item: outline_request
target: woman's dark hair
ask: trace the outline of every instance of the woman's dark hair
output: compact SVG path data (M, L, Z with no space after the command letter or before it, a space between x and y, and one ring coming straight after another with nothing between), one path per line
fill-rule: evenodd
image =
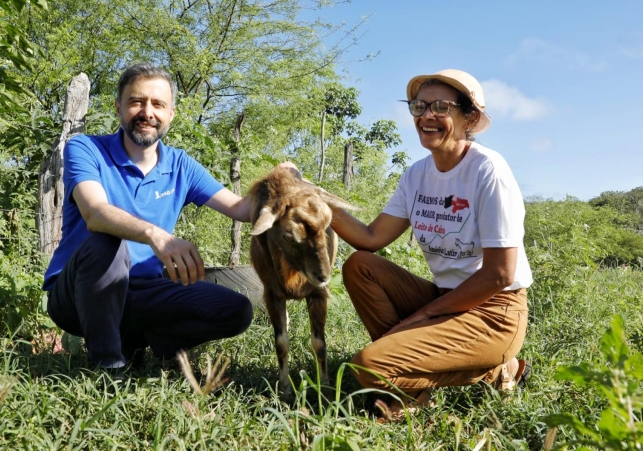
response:
M169 73L157 67L150 63L137 63L127 67L120 77L118 84L117 100L120 104L123 91L129 84L141 78L150 79L160 78L165 79L170 84L172 97L172 107L175 107L177 88L176 84L172 79Z
M454 87L450 85L439 80L431 79L422 83L418 88L418 93L424 87L432 85L442 85L447 86L453 89L457 92L457 102L460 106L461 111L464 116L469 117L473 115L476 111L482 114L474 105L470 98L465 94L458 90ZM474 141L475 139L471 133L468 130L466 133L466 139L469 141Z

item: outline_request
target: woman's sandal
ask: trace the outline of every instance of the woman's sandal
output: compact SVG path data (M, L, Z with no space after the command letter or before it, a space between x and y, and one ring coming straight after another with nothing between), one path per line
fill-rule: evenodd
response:
M522 389L526 388L527 383L531 376L532 364L522 359L518 359L519 367L517 373L515 377L517 387Z
M516 386L522 389L526 387L527 382L531 375L532 365L528 362L522 359L518 359L518 369L515 376L508 371L506 364L502 364L501 373L495 385L495 388L502 393L511 392L515 390Z
M396 400L389 405L388 405L381 400L376 401L375 406L381 410L381 415L377 420L377 424L382 424L397 423L405 421L407 412L412 416L419 412L421 408L435 406L435 402L433 401L430 389L424 389L413 399L403 399L402 403Z

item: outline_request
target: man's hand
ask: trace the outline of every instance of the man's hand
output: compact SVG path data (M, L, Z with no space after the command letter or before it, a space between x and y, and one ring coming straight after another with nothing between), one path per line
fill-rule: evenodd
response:
M180 279L183 285L194 283L198 280L204 280L205 276L204 263L196 247L190 242L177 238L159 227L135 217L117 207L110 205L107 200L107 196L103 188L97 181L84 181L75 186L73 196L86 223L88 228L92 232L103 232L124 239L150 245L155 254L167 268L170 277L175 283Z
M188 241L176 237L160 229L156 229L153 233L151 239L151 246L156 256L162 261L166 268L172 281L176 283L179 279L183 285L193 284L198 280L205 280L205 270L204 263L195 245Z

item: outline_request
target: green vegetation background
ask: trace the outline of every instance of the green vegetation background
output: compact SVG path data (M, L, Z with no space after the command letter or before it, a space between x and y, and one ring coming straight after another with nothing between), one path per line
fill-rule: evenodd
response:
M177 115L166 142L187 150L226 184L231 153L240 149L243 189L279 162L289 158L303 170L305 176L364 209L359 215L366 221L373 219L389 198L409 158L402 152L386 152L400 142L393 122L379 120L365 125L355 120L361 109L355 88L344 85L342 53L357 41L360 28L300 20L302 9L332 6L330 1L205 0L157 2L149 0L45 1L0 0L0 323L0 449L550 449L640 449L640 432L643 329L641 288L643 280L643 187L627 192L606 192L591 201L528 199L525 243L536 281L529 291L530 325L522 355L535 365L529 388L506 397L480 386L439 389L435 406L399 425L378 426L369 412L369 395L360 391L345 363L369 341L344 291L339 270L333 280L327 332L332 390L321 392L316 385L304 303L291 304L291 376L300 393L294 406L281 405L274 393L277 377L272 330L266 316L259 310L248 333L201 347L190 354L197 375L207 373L207 357L223 354L232 360L226 374L231 380L213 395L197 396L178 370L150 365L136 378L114 379L110 375L85 369L87 359L77 343L67 343L68 352L53 353L52 337L60 334L44 313L45 298L40 290L46 258L39 253L36 214L38 169L59 134L66 84L81 71L93 82L86 126L88 133L112 133L119 125L112 112L116 78L124 66L133 61L155 61L175 74L180 92ZM206 209L187 208L181 217L175 233L196 243L209 265L227 265L230 221ZM416 273L430 277L419 248L405 236L379 253ZM343 184L344 146L350 142L355 148L353 183L350 189ZM231 138L236 119L243 112L246 118L238 147ZM244 227L243 263L248 263L247 231ZM345 244L340 249L338 267L351 251ZM335 36L334 46L323 45L326 35ZM322 116L327 121L322 139Z

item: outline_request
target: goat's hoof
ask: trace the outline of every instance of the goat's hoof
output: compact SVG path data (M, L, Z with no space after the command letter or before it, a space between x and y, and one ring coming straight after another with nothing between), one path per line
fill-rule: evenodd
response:
M324 385L321 390L321 392L324 398L329 401L335 398L336 392L335 388L327 385Z
M286 388L282 388L282 389L279 394L279 397L281 401L287 404L291 405L294 401L294 394L292 389L293 388L289 386Z

